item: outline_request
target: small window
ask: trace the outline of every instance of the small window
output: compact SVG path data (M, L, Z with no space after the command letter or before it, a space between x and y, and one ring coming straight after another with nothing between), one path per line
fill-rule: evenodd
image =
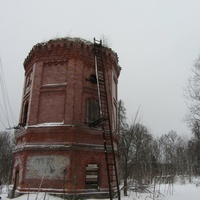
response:
M98 83L97 82L97 80L96 75L91 75L90 78L90 82L94 84Z
M86 181L85 183L86 189L94 189L94 190L98 189L99 185L99 168L97 164L88 164L86 167Z
M99 111L99 104L97 100L95 99L91 99L87 100L87 123L92 123L96 121L100 118Z

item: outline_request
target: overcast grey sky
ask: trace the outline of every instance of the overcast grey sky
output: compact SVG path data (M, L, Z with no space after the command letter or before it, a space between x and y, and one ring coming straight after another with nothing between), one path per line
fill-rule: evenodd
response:
M112 49L118 53L119 59L119 63L122 68L121 74L119 80L119 98L124 101L127 111L127 116L131 123L137 110L140 106L140 119L150 130L155 136L167 133L172 129L178 132L178 134L188 134L189 130L183 120L187 110L183 93L183 88L187 85L187 80L191 74L191 68L200 51L200 0L103 0L99 1L95 0L29 0L19 0L15 1L7 0L0 0L0 55L4 71L10 103L16 119L16 124L11 125L17 125L19 116L24 77L23 62L34 44L54 38L70 36L73 37L80 37L92 41L93 37L100 38L103 36L107 39ZM0 121L0 130L5 130Z

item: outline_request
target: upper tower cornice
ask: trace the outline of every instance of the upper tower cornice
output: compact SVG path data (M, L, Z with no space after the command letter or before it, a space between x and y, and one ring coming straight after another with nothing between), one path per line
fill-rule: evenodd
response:
M79 58L84 57L89 57L93 58L93 52L94 46L92 42L79 38L74 38L66 37L68 38L64 38L52 39L46 42L39 43L33 46L33 47L24 62L24 65L25 71L28 71L35 62L46 61L66 61L71 58L75 58L78 56ZM107 62L112 63L112 65L116 67L116 70L119 76L119 74L121 69L118 65L118 55L111 48L105 47L103 45L103 51L104 61Z

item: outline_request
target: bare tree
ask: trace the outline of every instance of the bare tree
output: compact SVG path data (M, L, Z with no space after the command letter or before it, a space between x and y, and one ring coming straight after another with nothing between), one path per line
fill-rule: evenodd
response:
M119 116L119 123L120 143L119 148L121 156L120 161L120 169L122 178L124 182L124 195L127 196L127 190L129 186L133 186L137 181L137 184L142 184L143 181L150 180L152 167L152 159L153 155L152 150L153 138L146 127L141 123L137 122L138 110L134 120L132 124L127 124L126 119L126 112L123 101L119 101L119 111L118 109ZM128 180L130 181L128 184Z
M124 195L127 196L127 184L129 167L128 166L128 161L130 156L129 155L129 142L127 139L128 123L127 125L126 118L126 109L123 101L121 99L118 104L118 132L120 136L119 150L121 155L120 160L120 175L124 182Z
M9 176L11 171L12 165L12 154L13 138L11 134L7 132L0 132L0 181L3 185L4 184L9 182Z
M189 111L186 117L186 119L190 126L193 127L194 123L197 122L199 123L200 121L200 55L199 55L194 64L192 69L193 75L188 80L188 84L185 90L185 96L187 100L188 111Z
M190 158L190 162L189 163L193 166L190 166L190 168L195 175L200 175L200 125L197 121L193 123L193 125L192 132L193 136L189 142L188 143L188 154L190 155L189 160Z
M186 144L180 135L179 137L178 134L174 131L173 130L169 132L169 133L162 136L161 137L159 141L160 142L160 146L161 158L160 163L162 163L161 168L162 172L161 174L169 175L174 176L178 173L178 174L182 174L186 173L187 169L186 162L187 157L186 156Z
M193 136L191 140L188 143L188 154L191 156L188 156L190 166L189 168L190 174L193 173L200 175L200 54L194 63L192 70L193 74L192 75L188 80L188 84L185 90L185 94L187 101L188 110L188 114L186 116L186 120L188 123L192 131Z
M121 100L119 100L118 105L118 133L121 134L126 130L128 126L127 122L126 113L126 109L123 101Z
M138 112L137 113L134 122L130 124L127 123L126 116L126 110L123 102L119 101L119 107L118 113L119 117L118 124L120 139L119 147L120 155L120 167L121 177L124 182L124 194L126 197L127 192L130 187L135 190L139 189L144 190L151 183L155 180L160 178L162 182L163 181L169 181L170 179L170 184L176 174L183 175L189 173L191 174L194 167L192 163L200 161L200 154L196 153L200 151L197 147L198 141L200 142L200 126L195 125L193 131L196 139L191 140L190 143L186 141L173 130L162 136L160 138L154 139L147 128L142 123L137 120ZM195 154L195 156L191 156Z
M132 136L132 155L131 159L132 163L131 172L132 176L132 180L138 184L143 184L143 183L147 184L150 183L151 179L152 162L153 156L152 150L153 138L146 127L142 124L141 123L137 123L130 126L130 131Z

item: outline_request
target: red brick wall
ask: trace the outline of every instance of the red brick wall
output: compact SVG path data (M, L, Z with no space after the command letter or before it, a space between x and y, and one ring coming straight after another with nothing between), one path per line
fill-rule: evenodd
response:
M20 120L21 123L24 116L24 105L29 102L26 128L19 130L16 134L17 145L14 154L14 160L13 182L14 180L15 172L19 167L19 180L20 186L19 190L24 191L29 187L34 188L38 187L41 181L41 177L37 177L41 174L42 167L48 163L48 160L55 170L47 171L47 177L43 178L42 188L54 188L58 191L63 189L63 181L61 175L66 167L68 171L65 186L68 192L73 192L74 188L74 176L76 173L77 181L77 191L81 192L85 190L85 168L87 164L94 163L100 167L100 189L108 188L106 167L103 147L102 130L87 127L86 123L86 110L87 100L91 98L98 99L96 85L87 80L93 74L95 74L93 49L93 44L78 40L78 41L64 39L52 41L34 46L24 63L26 78L24 90L24 95L22 99L22 108ZM117 97L115 91L117 87L117 79L120 72L117 55L111 49L103 48L104 59L109 77L107 84L108 85L109 101L111 116L111 121L117 121L117 112L111 109L116 108ZM118 137L114 135L114 142L118 145ZM56 162L61 162L60 167L54 166ZM64 158L69 158L69 164L66 164ZM33 163L39 166L37 168L31 167ZM28 79L32 73L32 80ZM56 177L59 173L59 181ZM31 177L27 173L32 173ZM35 178L32 177L35 172ZM51 177L55 176L55 180Z

